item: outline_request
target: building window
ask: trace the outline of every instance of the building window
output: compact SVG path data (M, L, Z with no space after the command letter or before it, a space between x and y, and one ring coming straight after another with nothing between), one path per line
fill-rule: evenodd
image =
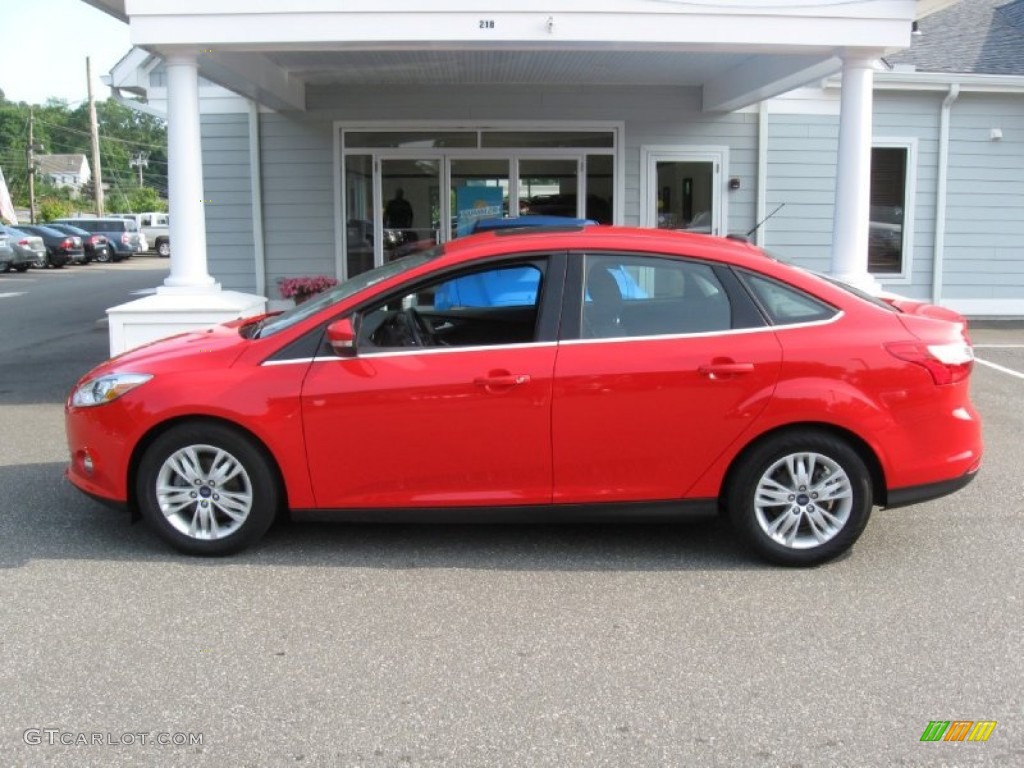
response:
M868 265L870 273L880 275L909 276L909 269L912 191L913 143L901 142L898 146L895 141L882 146L877 143L872 149L870 192L870 216Z

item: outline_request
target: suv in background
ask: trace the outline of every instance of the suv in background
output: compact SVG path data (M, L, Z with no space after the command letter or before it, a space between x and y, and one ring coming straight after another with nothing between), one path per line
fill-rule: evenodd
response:
M144 236L148 245L146 250L154 250L159 257L170 257L169 216L166 212L152 212L109 214L110 217L123 218L135 221L139 230Z
M71 225L95 234L101 234L105 236L112 248L112 259L116 262L129 258L134 254L145 250L144 240L134 220L114 217L102 218L72 218L56 219L54 223Z

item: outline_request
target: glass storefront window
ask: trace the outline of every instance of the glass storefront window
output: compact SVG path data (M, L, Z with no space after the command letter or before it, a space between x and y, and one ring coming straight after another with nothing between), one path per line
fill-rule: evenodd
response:
M415 149L438 148L476 148L478 143L477 131L371 131L367 132L353 131L346 131L343 138L346 148L410 148Z
M482 131L481 136L482 148L517 148L521 149L538 148L611 148L615 145L613 133L609 131L569 131L551 132L521 131Z
M467 233L475 220L485 218L501 218L509 215L509 171L510 161L505 159L452 159L450 163L452 226L451 234L453 238Z
M374 250L373 246L375 213L373 195L373 168L372 157L368 155L350 155L345 158L346 252L347 276L351 277L371 269L374 265Z

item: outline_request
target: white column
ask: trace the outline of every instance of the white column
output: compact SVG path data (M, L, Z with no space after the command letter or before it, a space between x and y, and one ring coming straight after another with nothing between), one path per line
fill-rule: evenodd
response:
M873 60L866 56L845 57L842 72L841 107L833 232L831 273L840 279L874 292L881 288L868 272L868 246L870 195L870 172L872 133Z
M173 244L170 260L170 272L159 292L204 292L221 289L208 272L202 167L197 58L190 54L173 54L166 58L167 87L168 195L170 213L170 237Z

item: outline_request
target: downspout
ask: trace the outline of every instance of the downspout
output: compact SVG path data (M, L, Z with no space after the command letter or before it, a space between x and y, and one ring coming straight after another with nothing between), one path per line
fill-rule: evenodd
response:
M249 152L251 187L252 231L254 247L255 293L261 296L266 296L266 260L264 236L262 204L262 181L260 157L261 152L260 143L259 108L255 101L248 99L249 133Z
M759 104L758 125L757 178L757 198L754 224L765 223L767 207L768 165L768 103L765 99ZM766 226L759 226L755 232L755 244L764 248L765 240Z
M936 207L933 263L932 304L940 304L942 297L942 288L944 280L944 246L946 227L947 193L950 119L952 105L958 98L960 91L960 84L952 83L941 105L936 196Z

